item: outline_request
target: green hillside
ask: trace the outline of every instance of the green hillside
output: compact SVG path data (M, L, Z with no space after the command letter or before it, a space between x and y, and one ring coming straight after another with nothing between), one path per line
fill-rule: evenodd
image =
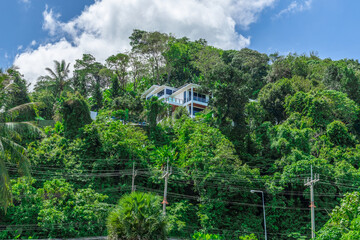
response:
M150 193L160 196L146 206L162 207L166 167L169 162L168 201L165 219L155 221L164 221L167 236L182 239L205 239L207 233L209 239L264 239L263 211L261 194L249 192L255 190L264 191L268 239L309 239L311 235L310 204L310 188L304 184L310 176L312 166L314 174L319 174L319 180L314 186L317 239L360 239L359 220L360 188L360 62L349 58L340 60L321 59L314 53L300 55L295 53L283 56L276 53L268 55L246 48L239 50L224 50L209 46L204 38L193 42L187 38L177 38L164 33L135 30L130 36L132 51L110 55L103 64L87 53L72 66L61 59L49 63L48 75L40 77L31 92L28 83L15 67L1 71L0 112L0 239L55 238L72 238L108 235L107 218L122 197L132 191L133 165L137 172L135 178L136 191ZM173 112L170 106L156 97L146 100L140 96L153 85L181 86L192 82L201 86L200 91L212 96L207 109L190 118L187 109L179 107ZM90 111L99 112L95 121L90 118Z

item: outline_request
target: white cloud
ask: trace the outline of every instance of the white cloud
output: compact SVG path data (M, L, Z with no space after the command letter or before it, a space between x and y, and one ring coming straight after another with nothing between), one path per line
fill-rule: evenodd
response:
M68 62L73 63L75 59L81 58L83 53L92 53L99 61L103 61L110 55L130 49L128 38L134 29L140 29L148 31L157 31L171 33L178 37L186 36L193 40L201 38L205 39L212 45L226 49L240 49L250 45L250 37L242 35L235 31L236 26L246 29L257 20L259 14L267 7L271 7L276 0L184 0L155 0L151 1L145 0L97 0L94 4L88 7L77 17L67 22L63 22L59 20L60 15L47 7L43 13L44 18L43 29L49 32L50 36L59 38L55 42L40 46L36 49L27 51L16 56L14 64L18 66L27 79L33 82L41 75L45 74L44 68L52 65L52 61L64 59Z
M37 42L34 40L31 42L31 46L35 46Z
M308 10L311 8L313 0L306 0L301 2L295 1L291 2L289 6L286 8L280 11L276 16L276 17L280 17L286 14L294 13L297 12L301 12L307 10Z
M19 51L19 50L23 49L23 45L19 45L21 46L18 46L17 50Z
M41 75L45 75L45 67L53 67L53 60L57 60L66 59L67 62L74 62L78 57L82 55L82 50L76 47L71 46L71 44L64 39L60 39L57 43L51 44L42 45L38 47L38 49L25 52L17 56L14 65L19 67L21 72L25 75L26 79L32 82L31 89L35 83L37 78Z
M62 15L58 14L54 14L53 10L52 9L48 10L48 6L46 4L46 8L44 12L43 13L44 22L42 28L43 26L43 29L48 31L51 36L54 36L58 29L61 24L58 20L58 18Z
M20 2L27 4L31 3L31 1L29 0L20 0Z

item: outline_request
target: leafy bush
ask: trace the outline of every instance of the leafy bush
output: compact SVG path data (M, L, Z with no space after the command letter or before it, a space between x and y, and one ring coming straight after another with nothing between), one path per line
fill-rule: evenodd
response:
M72 184L60 179L56 179L49 181L45 181L43 187L36 189L34 186L36 182L34 179L28 180L25 178L20 178L11 181L13 185L12 192L14 199L13 203L9 209L9 213L3 218L7 221L7 225L20 225L19 227L9 226L8 231L2 232L0 236L3 239L18 237L25 238L31 237L40 238L47 237L51 238L66 237L83 237L104 235L106 229L105 224L105 220L109 210L109 205L104 202L108 197L105 195L97 193L92 188L80 189L75 189ZM29 225L29 228L24 228L23 225Z
M351 136L348 131L348 130L346 126L343 122L339 121L334 121L327 126L327 137L328 135L330 141L336 145L345 146L352 146L354 142Z
M324 91L313 92L304 94L303 92L298 92L293 96L288 97L286 100L286 111L289 116L292 113L297 112L312 119L315 126L320 128L325 129L328 124L336 120L342 121L351 129L354 125L358 117L359 111L358 107L354 101L348 98L346 94L337 91L331 90L322 90Z
M360 239L360 233L359 229L360 219L360 192L354 192L353 193L349 193L342 199L341 204L332 211L330 220L321 229L316 239L321 240L329 240L336 239L343 240Z
M79 130L87 124L91 123L90 111L86 101L79 93L74 95L70 95L66 100L62 102L60 109L60 113L62 114L64 129L65 136L68 138L74 138L79 134Z
M239 239L242 240L258 240L258 239L255 234L249 234L251 235L240 236Z
M211 234L196 232L198 233L195 233L192 237L192 239L199 240L213 240L220 239L218 240L224 239L220 236L215 234Z
M162 213L161 208L161 198L152 194L138 192L134 192L124 196L120 199L118 204L115 208L109 215L107 221L108 234L110 239L139 240L166 240L167 224L165 217Z

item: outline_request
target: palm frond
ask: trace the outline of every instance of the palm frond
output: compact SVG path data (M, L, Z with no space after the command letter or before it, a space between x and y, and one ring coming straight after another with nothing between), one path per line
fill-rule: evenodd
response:
M4 207L5 211L11 201L11 189L10 182L7 170L5 165L5 161L7 161L16 164L20 174L28 176L30 175L30 164L28 159L26 156L26 149L19 144L14 141L14 139L21 140L21 136L26 136L30 137L43 135L42 131L31 122L9 122L9 120L13 120L16 114L22 113L30 110L34 110L34 106L40 106L42 103L28 103L13 108L7 111L0 113L0 205Z
M5 123L0 123L0 136L19 141L21 141L21 134L18 132L13 130L12 127L7 127Z
M45 76L41 76L37 78L38 82L49 83L47 82L52 82L53 80L53 78L51 76L47 75Z
M54 91L56 89L56 85L53 80L50 76L43 76L39 77L37 82L34 88L35 91L43 90L47 90Z
M5 151L4 151L7 156L9 160L9 162L16 164L18 168L20 174L27 176L30 176L30 164L28 159L25 155L26 151L26 149L20 145L6 138L0 137L3 146Z
M44 105L42 102L32 102L28 103L22 104L8 110L6 111L9 112L17 112L24 111L33 110L34 107L40 107Z
M51 76L52 79L57 79L58 76L56 74L52 69L47 67L46 69L45 67L46 72L47 70L48 72Z
M64 58L61 62L60 67L61 72L64 72L66 63L65 62Z
M24 120L33 120L36 114L36 108L40 108L44 106L44 104L40 102L30 102L32 103L27 103L20 105L17 106L6 111L0 112L0 123L3 122L1 123L12 121L19 117Z
M1 141L0 142L0 155L1 157L3 153L4 155L5 150L3 145Z
M12 197L11 196L11 190L10 181L8 173L6 169L5 163L5 159L4 154L3 155L1 151L0 154L0 206L3 206L5 210L5 214L7 209L7 208L11 202Z
M17 85L11 82L7 84L4 88L4 90L10 90L15 88L16 86L17 88Z
M10 132L15 132L19 134L24 135L31 137L36 137L43 136L43 133L40 128L37 127L34 123L30 122L7 122L5 123L0 123L0 128L1 126L6 130L4 131L8 130Z
M70 69L70 63L68 63L65 69L66 75L67 73L67 76L70 71L69 67Z
M58 62L60 61L54 60L55 68L56 73L59 78L61 76L62 68L62 63ZM62 62L64 61L63 59Z

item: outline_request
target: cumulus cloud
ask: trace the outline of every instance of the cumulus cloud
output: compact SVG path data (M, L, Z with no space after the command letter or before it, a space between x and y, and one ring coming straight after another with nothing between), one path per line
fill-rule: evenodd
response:
M288 7L280 11L276 16L279 17L283 16L283 15L297 12L301 12L307 10L308 10L311 8L313 0L306 0L302 2L295 1L291 2Z
M148 31L157 31L171 33L178 37L186 36L193 40L201 38L205 39L212 45L226 49L240 49L250 45L250 36L243 36L236 31L236 27L246 29L257 20L258 16L264 9L273 5L276 0L181 0L155 0L151 1L145 0L99 0L85 9L81 14L68 22L60 22L60 15L47 7L43 13L43 28L56 40L51 43L39 46L35 49L29 50L16 56L14 63L29 81L34 82L38 76L45 74L44 68L52 64L53 59L59 60L64 59L68 62L73 63L75 59L81 58L83 53L90 53L96 57L98 61L103 61L110 55L130 49L128 38L134 29L140 29Z
M49 11L47 4L44 12L43 13L44 22L43 23L43 29L48 31L51 36L54 36L61 24L62 23L58 21L58 19L61 15L59 13L55 14L51 8Z
M32 39L31 46L35 46L37 42L34 40L33 41Z

